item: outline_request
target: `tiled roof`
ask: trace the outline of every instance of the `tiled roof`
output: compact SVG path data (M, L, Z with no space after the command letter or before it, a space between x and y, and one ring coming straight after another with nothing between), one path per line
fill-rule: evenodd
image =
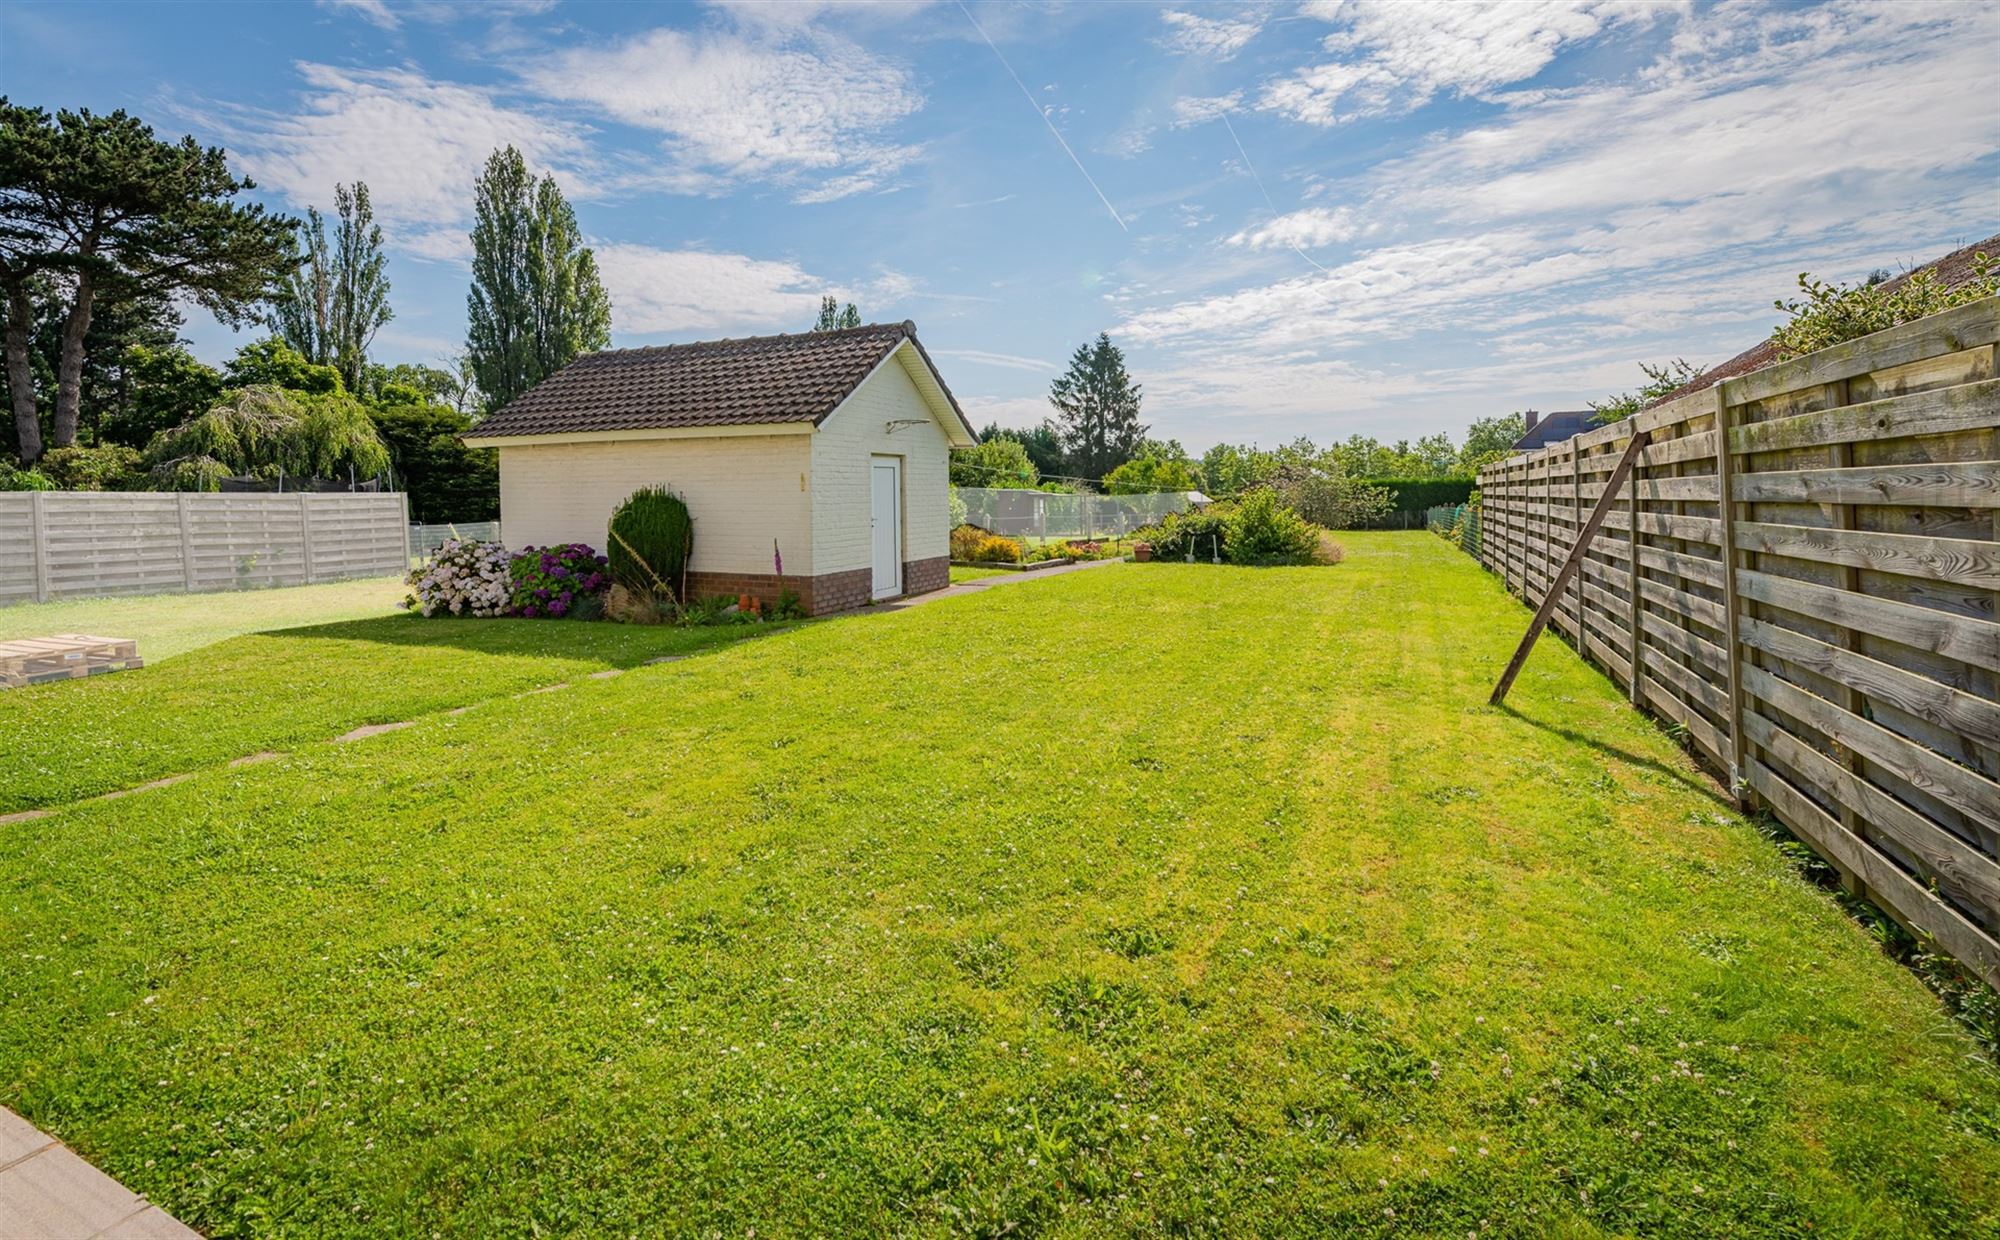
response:
M1570 438L1588 428L1589 421L1595 414L1594 410L1586 409L1578 411L1560 411L1543 415L1533 428L1526 430L1514 446L1515 451L1527 451Z
M1978 253L2000 259L2000 233L1983 241L1960 248L1926 264L1895 276L1885 282L1884 287L1893 291L1919 272L1930 272L1946 290L1956 288L1972 279L1972 263ZM1724 380L1745 375L1780 361L1775 342L1768 337L1738 355L1707 370L1699 377L1673 392L1650 403L1649 408L1707 388Z
M919 349L912 321L834 330L599 352L583 356L477 424L468 436L480 438L648 429L672 429L819 422L827 416L906 338ZM957 404L939 379L939 387L956 412Z

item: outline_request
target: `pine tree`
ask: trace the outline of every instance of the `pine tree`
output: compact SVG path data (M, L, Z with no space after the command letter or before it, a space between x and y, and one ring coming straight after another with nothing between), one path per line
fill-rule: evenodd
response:
M27 432L35 417L31 383L16 368L25 362L22 315L32 304L18 293L25 279L44 271L67 275L68 311L63 323L50 447L67 447L76 441L89 330L100 293L131 302L157 293L192 300L231 325L242 323L280 290L298 221L232 200L255 184L232 176L222 149L200 147L191 136L174 143L158 139L150 127L121 110L101 117L86 110L56 112L15 105L0 96L0 280L9 294L9 376L24 457L32 450Z
M1057 411L1057 429L1068 460L1079 475L1097 481L1135 456L1149 428L1138 421L1142 389L1131 382L1121 350L1111 343L1107 334L1101 333L1094 343L1078 346L1066 372L1051 383L1050 401Z
M367 370L367 351L377 330L392 319L382 230L375 224L367 185L357 181L351 189L337 185L335 194L337 219L331 316L331 356L319 360L335 365L350 393L363 394Z
M489 410L496 410L587 351L602 349L609 344L611 306L590 250L583 247L574 214L551 176L535 183L520 152L510 146L492 154L476 184L473 283L468 298L467 359Z

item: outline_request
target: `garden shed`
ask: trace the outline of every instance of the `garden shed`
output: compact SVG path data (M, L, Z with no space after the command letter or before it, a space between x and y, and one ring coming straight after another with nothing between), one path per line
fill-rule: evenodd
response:
M687 590L693 597L749 593L769 603L785 588L796 590L808 612L820 614L946 586L949 572L948 454L977 440L968 421L917 338L913 322L602 352L581 357L479 424L463 438L468 445L498 448L502 528L513 546L582 542L603 550L612 511L636 488L665 485L684 497L696 526Z

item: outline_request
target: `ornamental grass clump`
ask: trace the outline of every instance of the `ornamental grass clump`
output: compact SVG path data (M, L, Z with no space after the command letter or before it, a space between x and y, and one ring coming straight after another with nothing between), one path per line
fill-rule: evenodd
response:
M510 575L511 555L500 542L452 539L445 542L429 564L409 573L405 582L414 589L401 605L426 617L443 616L499 617L508 614L514 586Z
M509 569L511 588L508 614L528 618L558 618L596 619L604 613L604 594L612 584L607 559L585 543L575 543L541 548L527 547L512 559Z

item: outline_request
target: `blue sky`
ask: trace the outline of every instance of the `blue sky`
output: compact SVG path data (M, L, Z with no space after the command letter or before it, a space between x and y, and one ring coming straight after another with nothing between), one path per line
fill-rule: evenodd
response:
M934 2L648 5L545 0L454 5L382 0L268 4L17 3L0 8L0 85L20 102L136 111L162 130L224 145L273 206L329 208L336 181L366 180L389 238L395 319L376 340L379 360L438 361L462 341L471 178L491 148L511 141L567 188L607 277L619 346L804 329L824 291L857 301L868 319L911 319L975 421L1037 422L1049 381L1074 346L1104 329L1126 347L1155 430L1199 451L1215 441L1414 437L1521 407L1569 408L1637 381L1639 360L1720 361L1763 336L1799 271L1844 278L1920 262L2000 228L2000 4L1519 3L1504 6L1368 1L1219 5ZM238 341L195 309L187 331L202 356L220 360Z

